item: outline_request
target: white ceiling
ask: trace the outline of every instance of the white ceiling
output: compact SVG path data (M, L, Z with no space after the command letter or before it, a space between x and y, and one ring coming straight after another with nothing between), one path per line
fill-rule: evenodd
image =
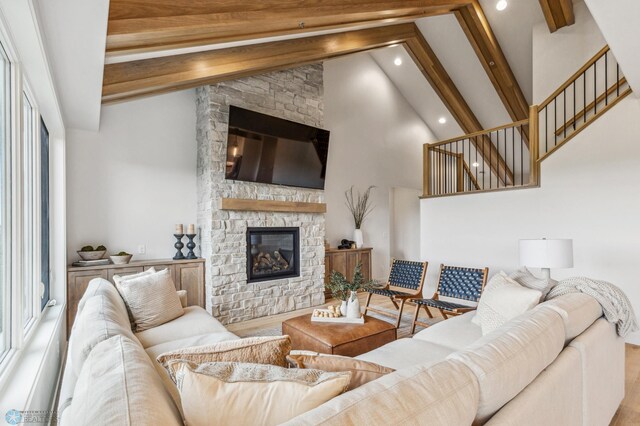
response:
M68 127L95 131L99 128L102 75L105 61L105 52L108 0L96 0L89 2L82 0L34 0L41 21L42 29L57 88L60 95L64 118ZM454 16L446 15L417 20L417 24L436 53L467 102L485 128L503 124L511 121L470 44ZM506 10L499 12L495 9L495 0L480 0L486 15L528 101L531 101L532 71L532 26L544 19L537 0L510 0ZM403 48L395 47L371 52L372 56L438 138L442 139L456 136L463 133ZM396 56L403 56L403 65L397 68L393 63ZM444 126L436 121L442 116L448 119Z

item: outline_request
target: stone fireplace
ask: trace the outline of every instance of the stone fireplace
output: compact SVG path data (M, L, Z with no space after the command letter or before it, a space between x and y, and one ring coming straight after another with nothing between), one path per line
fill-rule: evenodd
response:
M314 64L293 69L197 88L197 119L198 225L200 229L201 252L206 261L206 289L207 309L224 324L232 323L318 305L324 302L324 253L325 219L323 214L312 213L223 210L221 199L226 198L257 200L324 203L324 191L237 181L225 179L229 106L232 105L316 127L323 127L323 64ZM256 228L275 230L297 229L297 235L278 242L271 236L255 232L255 244L251 238ZM256 273L252 274L256 262Z

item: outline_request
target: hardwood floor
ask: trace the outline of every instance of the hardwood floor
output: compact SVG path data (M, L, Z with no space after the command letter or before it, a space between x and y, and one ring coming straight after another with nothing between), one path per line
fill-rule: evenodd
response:
M626 344L625 371L625 397L612 420L610 426L640 425L640 346ZM309 308L252 320L227 326L228 330L232 332L242 332L243 335L249 335L260 330L278 327L284 320L307 313L311 313L314 308ZM392 308L391 302L382 303L383 307ZM413 312L413 306L406 306L408 312ZM360 295L361 302L364 306L364 295ZM330 299L329 303L333 304L338 303ZM398 335L399 338L408 336Z

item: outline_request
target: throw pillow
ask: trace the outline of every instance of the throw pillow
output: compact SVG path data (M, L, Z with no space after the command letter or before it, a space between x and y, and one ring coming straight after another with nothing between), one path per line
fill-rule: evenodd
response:
M161 354L157 358L158 363L167 368L170 361L175 360L185 360L197 364L212 362L237 362L257 364L268 364L283 367L287 366L286 356L291 350L290 336L280 336L255 337L225 341L209 345L190 347Z
M191 426L206 426L214 424L278 425L314 408L343 393L350 383L350 372L332 373L309 369L290 369L271 365L221 362L205 363L197 365L184 360L173 360L167 365L171 375L176 378L176 385L180 393L185 423Z
M149 269L135 274L125 275L124 276L118 275L114 275L113 278L114 284L118 285L119 284L123 281L125 280L138 278L144 276L155 274L157 272L153 266Z
M137 332L158 326L183 315L184 311L182 307L168 268L159 272L119 281L116 286L127 306L134 322L134 328Z
M548 293L558 282L552 279L540 278L537 277L530 272L528 268L524 267L508 276L523 286L531 289L540 291L542 295L540 300L541 302L545 300Z
M487 334L516 317L531 309L538 304L541 296L541 292L524 287L519 284L501 271L499 274L494 275L486 286L483 292L479 302L476 314L472 320L473 323L481 326L483 335Z
M394 372L394 369L382 366L374 363L345 356L303 352L299 353L293 351L286 358L293 367L303 369L314 369L331 372L351 372L351 380L347 390L352 390L364 384L377 379L387 374Z

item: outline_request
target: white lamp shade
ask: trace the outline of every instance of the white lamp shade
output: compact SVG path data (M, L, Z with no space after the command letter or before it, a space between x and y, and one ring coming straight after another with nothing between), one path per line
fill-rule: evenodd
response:
M542 268L569 268L573 267L573 245L571 239L537 239L533 240L520 240L519 244L520 264L524 266Z

